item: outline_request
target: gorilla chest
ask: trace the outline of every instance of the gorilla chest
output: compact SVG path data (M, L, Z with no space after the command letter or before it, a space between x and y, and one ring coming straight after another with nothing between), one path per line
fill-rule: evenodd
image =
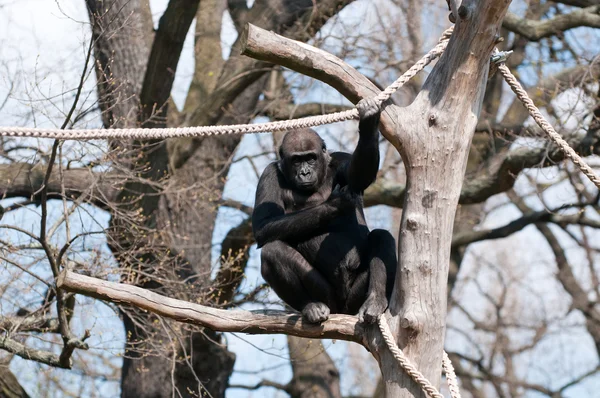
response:
M328 199L331 194L332 190L330 186L326 186L320 190L309 195L304 194L296 192L290 190L284 197L285 211L287 213L298 211L307 208L316 206L323 203Z

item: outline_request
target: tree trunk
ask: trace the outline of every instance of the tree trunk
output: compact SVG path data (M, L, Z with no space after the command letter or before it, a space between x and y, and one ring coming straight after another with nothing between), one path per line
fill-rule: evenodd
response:
M452 228L472 137L480 113L488 70L488 63L502 19L511 1L505 0L464 0L459 11L459 17L447 49L433 70L420 93L410 107L400 108L397 131L399 147L407 172L407 183L399 245L399 267L389 311L391 328L397 335L397 344L431 383L439 387L441 375L441 365L446 318L446 291L452 234ZM383 375L387 397L419 397L424 395L420 388L398 365L388 349L380 350L379 360Z
M151 331L141 329L131 313L124 314L123 319L128 341L122 371L121 396L126 397L141 397L170 396L175 388L184 396L191 396L204 389L214 397L223 396L233 367L234 355L218 344L221 339L220 334L208 330L194 333L184 332L183 347L168 345L170 337L168 332L159 327ZM94 33L99 96L105 126L124 127L137 126L139 118L139 101L153 37L152 21L148 1L117 1L87 0ZM236 136L222 139L207 139L196 153L196 162L191 162L193 173L182 172L178 175L190 185L209 174L216 183L213 194L219 195L223 187L223 179L215 177L217 170L223 172L223 163L228 160L240 139ZM210 245L216 212L214 206L198 200L206 205L204 211L200 210L202 222L193 229L202 233L192 235L198 243L197 250L189 254L191 259L205 270L210 266ZM158 212L158 200L144 202L144 215L156 217L156 223L164 225L177 225L177 220L183 219L181 212L185 215L184 207L173 206L170 212ZM129 255L128 250L131 246L121 234L113 233L115 257L125 262ZM184 350L192 360L173 363L172 353L174 349L178 351ZM151 171L165 170L167 165L165 145L160 150L162 167L154 163ZM175 248L184 246L186 234L172 234ZM147 342L150 338L154 341L163 341L165 345L140 347L137 342ZM128 225L128 221L120 221L118 212L111 222L113 226ZM143 192L146 187L136 186L135 191ZM186 180L185 176L192 177L193 181Z
M7 364L0 364L0 398L29 398L29 396L20 384L17 379L14 375L9 369Z
M299 337L287 336L290 359L293 373L293 378L288 384L288 392L292 398L341 398L340 383L340 375L333 361L324 348L321 340L301 338Z

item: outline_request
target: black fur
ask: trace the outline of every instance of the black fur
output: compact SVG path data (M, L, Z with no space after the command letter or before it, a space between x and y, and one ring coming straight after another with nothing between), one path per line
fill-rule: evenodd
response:
M369 231L363 214L362 192L375 180L379 164L378 133L380 110L376 104L366 101L359 104L361 119L359 125L359 142L353 154L338 152L329 154L322 139L313 131L308 129L288 132L280 148L280 161L268 165L259 181L253 216L253 228L258 247L262 247L261 260L261 271L264 278L285 302L302 313L305 320L314 323L326 320L330 313L358 314L361 321L372 322L386 309L393 284L397 264L395 240L388 231L380 230Z

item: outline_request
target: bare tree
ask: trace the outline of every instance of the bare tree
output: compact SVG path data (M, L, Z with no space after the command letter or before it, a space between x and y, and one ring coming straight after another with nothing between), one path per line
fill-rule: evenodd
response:
M447 346L465 390L473 396L519 396L530 390L555 397L597 375L597 365L578 370L560 382L541 382L522 372L523 356L534 355L557 328L577 327L597 345L597 254L592 231L597 228L597 194L528 121L526 111L503 90L500 75L487 77L487 63L494 44L514 52L506 65L521 72L532 96L581 155L598 154L598 50L579 45L580 35L598 36L598 6L594 1L522 2L501 21L510 2L462 2L449 10L444 2L379 1L373 13L377 22L369 35L347 34L337 46L335 26L346 22L336 16L351 1L256 1L250 8L244 1L169 2L155 30L147 1L86 1L93 35L90 44L99 97L91 109L72 97L63 118L67 129L85 122L89 114L100 110L104 127L202 125L246 122L262 115L277 120L349 108L347 104L301 102L298 88L312 83L277 66L282 65L328 83L351 102L373 95L413 64L438 38L424 31L424 15L439 15L439 33L449 12L457 24L447 52L424 81L416 79L393 98L396 105L387 105L382 125L386 158L377 182L366 192L365 203L394 207L400 236L400 274L387 319L398 334L398 343L432 382L438 386L447 310L450 314ZM90 291L96 282L85 279L86 287L53 288L59 270L67 267L97 278L121 281L171 297L228 311L218 316L241 322L234 326L194 319L206 328L183 325L129 306L111 306L123 316L127 339L121 386L122 396L224 395L235 359L217 330L284 332L301 336L341 338L367 345L379 362L388 396L420 396L420 389L398 369L375 329L365 329L350 317L334 317L320 331L295 322L295 316L254 318L229 309L251 300L265 303L263 284L239 293L253 242L247 218L225 235L218 270L211 278L211 249L218 207L235 208L248 215L249 205L223 199L223 191L240 138L231 136L148 142L110 142L92 159L58 143L47 151L12 140L3 141L0 187L5 198L25 198L3 208L6 216L37 207L42 224L31 230L9 218L3 228L27 236L27 242L11 239L3 243L3 260L14 272L2 282L3 292L28 291L2 310L3 349L17 356L67 369L74 349L84 347L88 334L71 320L82 309L69 289L114 301L115 296ZM480 253L485 241L512 236L533 224L555 260L557 285L566 308L539 316L527 312L526 285L534 283L517 271L510 256L496 258ZM302 396L308 378L328 396L340 396L339 373L326 354L302 356L321 345L289 338L294 379L287 383L267 380L249 388L276 387L293 396ZM364 65L359 73L342 61L330 58L272 34L238 36L228 58L221 55L222 14L228 12L238 33L249 23L329 50L348 63ZM195 19L195 70L183 107L179 111L170 97L185 37ZM89 205L110 213L110 225L78 231L68 224ZM260 141L256 152L233 161L246 163L258 172L267 159L273 159L273 144ZM103 235L119 267L107 267L114 260L103 255L87 256L86 240ZM486 219L509 207L520 212L514 219L489 225ZM552 199L545 192L567 186L572 194L566 203ZM549 182L528 171L541 167L557 174ZM327 136L350 149L354 138L336 133ZM83 97L92 62L77 86ZM564 106L566 94L578 98L570 109ZM50 345L31 342L37 336L51 340ZM75 369L84 369L84 361L75 356ZM579 248L577 258L567 252L573 244ZM41 266L54 272L39 278ZM242 48L255 59L238 56ZM556 63L560 68L543 68L544 63ZM460 346L463 338L479 343ZM568 324L576 312L578 326ZM48 217L56 207L62 216ZM149 311L157 308L136 302ZM482 307L470 305L476 297ZM190 322L188 315L176 319Z

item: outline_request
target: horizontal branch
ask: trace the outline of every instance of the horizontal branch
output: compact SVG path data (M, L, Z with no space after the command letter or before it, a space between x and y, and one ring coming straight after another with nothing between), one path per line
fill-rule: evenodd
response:
M266 101L259 103L258 108L261 109L261 114L269 117L274 120L284 120L307 117L344 111L352 109L350 106L316 103L294 104L277 99L272 101Z
M8 336L4 335L0 337L0 348L6 351L25 359L45 364L53 367L70 369L71 365L71 361L63 362L59 356L53 353L46 351L30 348L23 344L11 339Z
M486 165L474 175L467 175L464 180L459 200L459 204L467 204L482 203L490 197L508 190L512 188L519 174L526 169L548 167L554 166L565 159L564 153L554 145L549 148L545 147L532 148L528 147L522 147L509 151L500 152L487 161ZM405 185L394 181L380 178L365 191L364 200L365 206L384 205L396 207L402 205L405 192ZM582 156L600 155L600 138L591 128L588 134L576 136L569 142L576 152Z
M26 332L54 333L58 332L58 320L54 318L48 318L44 316L32 315L31 314L21 317L0 317L0 330L7 330L13 332L17 332L21 333Z
M589 27L600 28L600 6L596 5L573 11L571 13L559 15L553 18L541 21L532 20L521 18L514 14L508 12L503 22L503 27L510 31L514 32L532 41L537 41L543 38L549 37L573 28L585 26Z
M503 226L496 228L471 231L462 234L458 234L453 238L452 245L453 248L466 245L484 240L497 239L507 237L523 229L529 225L542 222L563 225L575 224L595 228L600 228L600 221L594 220L584 216L583 213L563 215L552 213L545 210L527 214Z
M202 326L219 332L237 332L251 334L283 334L311 338L323 338L353 341L364 345L363 338L364 334L363 329L357 317L345 315L332 315L328 321L318 325L303 323L300 313L291 313L275 310L260 310L256 311L236 310L222 310L171 298L135 286L119 283L106 281L65 270L60 275L57 282L57 286L68 291L115 303L131 305L149 311L158 315L182 322Z
M598 0L552 0L556 3L559 3L576 7L586 7L598 4Z
M90 202L102 208L106 208L108 203L114 201L118 192L114 184L110 184L111 173L98 173L86 168L63 170L64 189L66 197L70 199L78 198L82 193L88 193ZM5 198L21 197L32 198L39 194L44 182L46 167L24 163L0 164L0 197ZM60 198L62 189L59 171L55 169L52 173L48 182L48 198Z

